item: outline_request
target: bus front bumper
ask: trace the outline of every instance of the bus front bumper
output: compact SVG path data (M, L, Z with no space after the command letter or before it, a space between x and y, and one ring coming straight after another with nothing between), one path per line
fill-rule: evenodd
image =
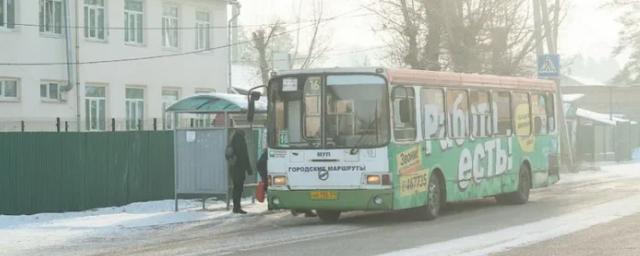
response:
M290 209L303 210L310 209L333 210L347 211L354 210L393 210L393 189L379 189L377 190L343 190L321 191L326 192L335 193L336 197L331 199L326 199L322 200L316 199L312 199L312 192L319 192L314 190L302 190L298 191L282 190L268 190L268 203L269 209Z

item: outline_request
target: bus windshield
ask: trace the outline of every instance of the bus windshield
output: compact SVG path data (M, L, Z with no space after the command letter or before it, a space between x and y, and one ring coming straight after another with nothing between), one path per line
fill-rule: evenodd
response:
M382 146L388 142L389 138L387 88L385 79L376 75L309 75L274 79L270 85L270 113L272 122L269 143L276 148L345 148Z

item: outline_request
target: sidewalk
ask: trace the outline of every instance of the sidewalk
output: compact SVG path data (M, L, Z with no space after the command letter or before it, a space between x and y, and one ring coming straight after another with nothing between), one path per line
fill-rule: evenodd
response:
M147 228L183 223L203 221L223 221L261 214L267 211L267 204L251 204L251 199L243 200L244 209L249 213L245 215L235 215L226 209L226 202L207 202L207 208L202 210L202 200L179 200L180 212L174 212L174 200L166 200L131 204L126 206L102 208L80 212L56 213L46 213L33 215L13 216L0 215L0 248L12 250L18 250L51 245L62 244L66 241L75 240L90 237L98 237L110 234L121 234Z

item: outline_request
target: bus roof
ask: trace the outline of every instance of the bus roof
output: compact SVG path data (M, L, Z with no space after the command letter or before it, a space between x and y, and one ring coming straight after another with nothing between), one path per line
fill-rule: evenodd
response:
M436 85L467 88L470 87L484 87L512 89L555 91L557 86L551 81L547 80L533 79L517 77L511 77L490 75L468 74L463 73L443 72L403 69L387 69L386 71L389 82L397 84Z
M417 85L428 85L445 86L467 88L471 87L486 88L495 88L533 90L555 91L556 87L553 81L518 77L512 77L489 75L472 74L418 70L408 69L392 69L376 67L370 67L368 68L328 68L301 70L296 70L277 72L278 76L294 75L301 74L329 74L352 73L378 73L386 76L390 83L396 84Z

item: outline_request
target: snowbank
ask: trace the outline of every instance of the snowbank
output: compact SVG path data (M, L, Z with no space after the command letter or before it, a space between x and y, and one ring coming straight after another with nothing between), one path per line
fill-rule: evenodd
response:
M121 207L115 207L103 208L81 212L57 213L48 213L25 216L8 216L0 215L0 247L7 253L18 252L29 248L50 246L63 244L67 241L116 233L120 234L140 228L199 221L230 218L239 218L243 216L234 215L225 209L227 204L221 202L207 203L207 210L202 210L202 201L188 200L179 200L180 212L174 212L174 200L165 200L142 203L136 203ZM266 204L257 204L251 205L245 201L245 208L250 214L256 214L266 211Z

